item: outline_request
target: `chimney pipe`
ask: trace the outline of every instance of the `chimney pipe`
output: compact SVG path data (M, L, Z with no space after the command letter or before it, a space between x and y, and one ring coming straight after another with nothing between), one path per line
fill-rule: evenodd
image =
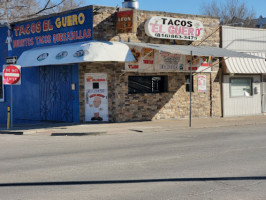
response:
M124 0L123 4L122 2L122 7L125 8L135 9L139 9L139 2L136 0Z

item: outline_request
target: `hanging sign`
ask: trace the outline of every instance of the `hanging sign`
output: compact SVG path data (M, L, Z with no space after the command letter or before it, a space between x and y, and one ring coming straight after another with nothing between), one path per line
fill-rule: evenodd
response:
M145 24L145 31L148 36L160 39L168 39L181 40L185 40L194 41L199 40L203 37L204 33L204 29L203 25L200 21L194 20L184 19L174 18L168 17L156 16L148 19Z
M198 75L198 92L206 92L207 91L206 80L206 75Z
M20 85L21 83L21 66L17 65L4 65L3 70L3 84L6 85Z

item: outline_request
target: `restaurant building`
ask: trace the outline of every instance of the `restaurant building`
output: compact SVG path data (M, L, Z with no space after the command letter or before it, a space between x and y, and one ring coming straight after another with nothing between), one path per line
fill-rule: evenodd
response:
M244 57L247 55L219 48L219 19L206 16L192 15L100 6L89 6L57 14L12 24L10 31L5 27L1 27L1 45L6 46L2 52L1 67L4 63L4 58L11 55L18 58L17 64L21 66L21 84L12 86L13 104L13 123L37 123L45 121L62 122L117 122L177 118L188 118L190 113L190 77L192 77L191 103L192 117L218 117L222 116L221 99L221 81L222 75L219 66L219 57L228 56ZM6 111L11 102L11 93L10 86L4 85L2 91L0 124L6 123Z

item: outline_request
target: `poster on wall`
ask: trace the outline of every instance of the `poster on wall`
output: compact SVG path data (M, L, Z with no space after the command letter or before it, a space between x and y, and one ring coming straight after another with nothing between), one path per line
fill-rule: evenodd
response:
M85 121L88 122L108 122L108 89L107 74L105 73L86 73L85 76Z
M206 84L207 86L206 81L206 75L198 75L198 92L203 93L201 92L206 92L207 91L207 87Z
M155 71L164 72L172 72L181 71L185 71L185 65L186 59L185 61L185 56L180 54L174 54L166 52L160 51L162 52L156 51L155 60Z
M153 72L154 70L154 50L150 48L144 48L135 46L135 47L130 48L131 51L136 61L137 62L133 62L125 63L125 70L128 71L148 72Z
M125 71L140 72L189 72L192 65L192 72L211 72L212 57L198 56L193 56L192 63L191 62L191 55L175 54L163 51L160 51L149 48L145 48L137 46L132 46L130 49L135 58L136 62L131 62L125 63Z

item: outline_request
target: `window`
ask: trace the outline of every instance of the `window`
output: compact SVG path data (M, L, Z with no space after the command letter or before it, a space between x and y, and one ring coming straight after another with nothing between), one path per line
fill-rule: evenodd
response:
M186 75L185 77L185 81L187 82L185 82L186 86L186 92L190 92L190 75ZM192 75L192 92L194 92L193 81L194 79Z
M231 78L230 81L230 89L231 97L239 97L252 96L252 78Z
M4 87L2 81L2 77L3 79L2 73L0 73L0 102L3 102L4 100Z
M128 92L129 94L144 93L156 93L167 92L168 90L168 77L166 76L129 76L128 79Z
M99 89L99 83L93 83L93 89Z

